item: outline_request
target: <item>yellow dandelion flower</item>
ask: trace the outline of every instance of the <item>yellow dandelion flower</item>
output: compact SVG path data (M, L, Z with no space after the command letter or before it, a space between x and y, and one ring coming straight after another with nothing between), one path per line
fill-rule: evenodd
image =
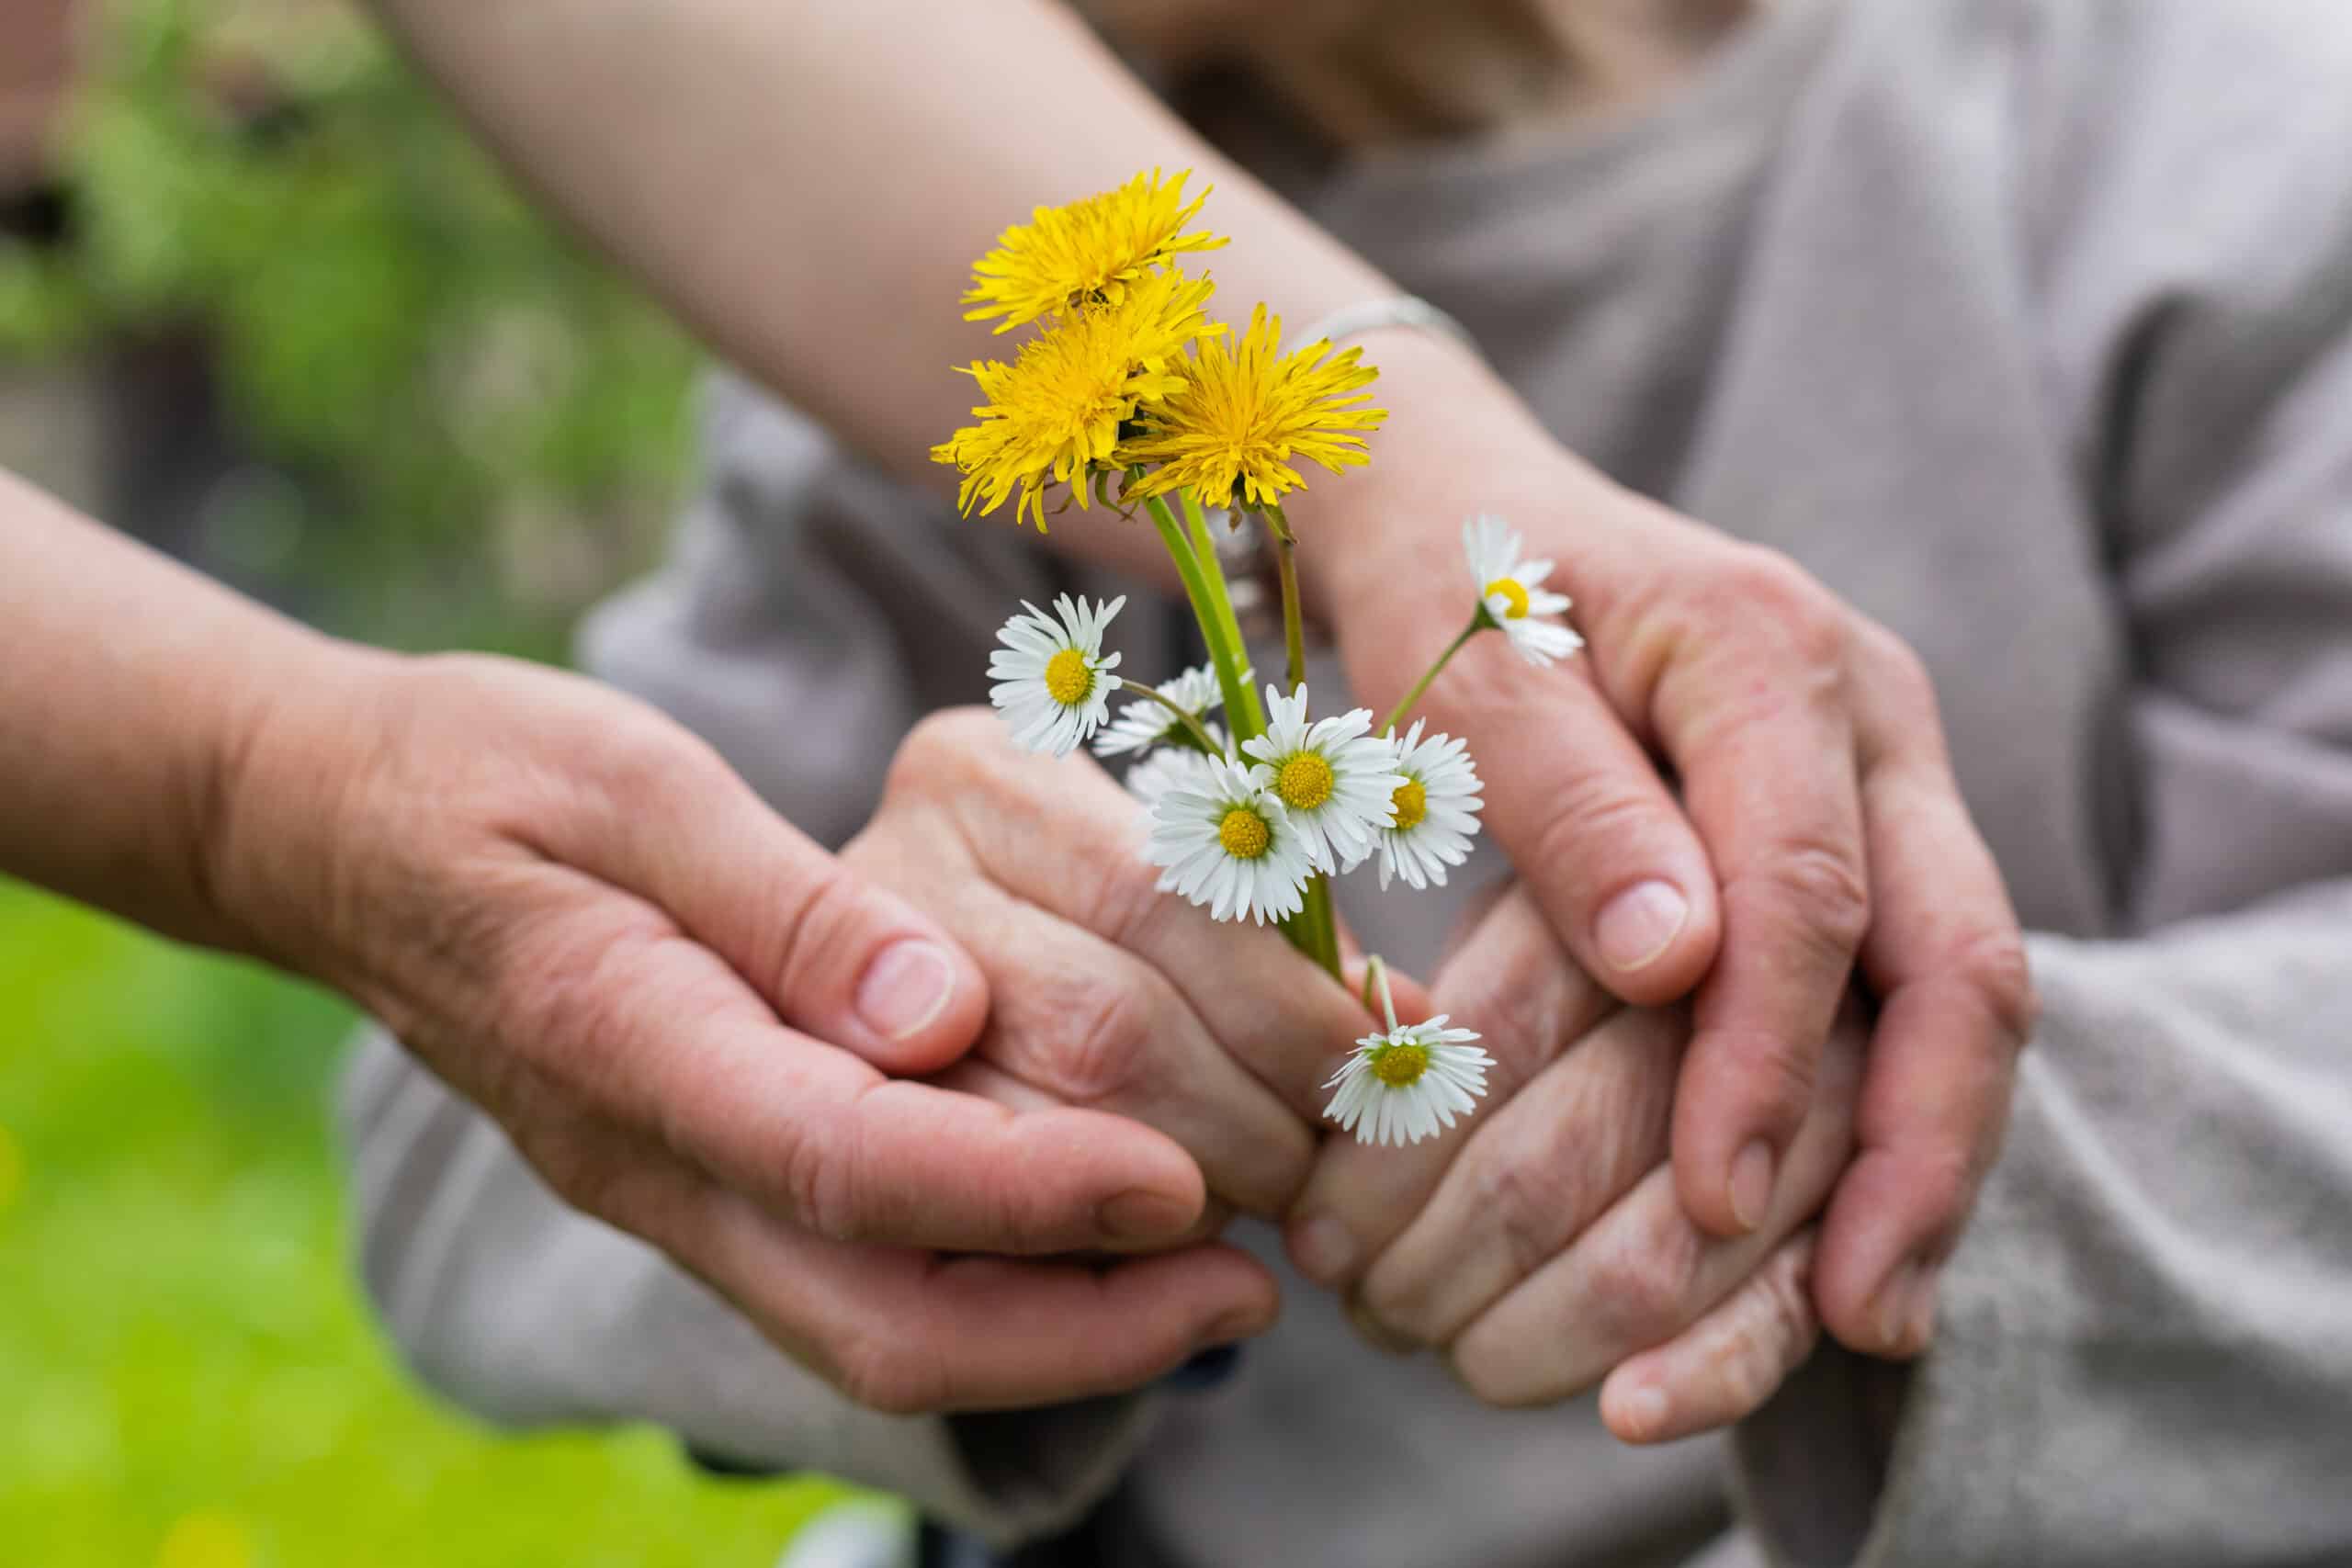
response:
M1335 473L1369 461L1360 432L1378 428L1386 411L1365 406L1376 370L1359 364L1359 347L1332 355L1329 342L1318 341L1285 355L1280 351L1280 322L1261 305L1237 347L1220 337L1201 340L1182 370L1184 385L1144 414L1141 431L1119 447L1114 460L1123 465L1156 465L1152 471L1128 486L1128 493L1145 497L1194 486L1204 504L1264 506L1306 484L1291 459L1311 459Z
M1207 189L1188 204L1182 198L1189 170L1165 181L1157 168L1115 188L1059 208L1036 208L1029 223L1006 229L997 246L975 265L973 288L962 298L967 321L1002 317L995 330L1001 333L1043 317L1063 315L1087 303L1120 304L1128 289L1179 254L1220 248L1227 240L1205 232L1184 232L1207 198Z
M1119 303L1089 305L1062 319L1023 346L1013 363L978 362L968 367L986 400L972 411L978 420L932 449L933 460L957 467L965 476L957 502L963 513L993 512L1018 490L1016 521L1033 520L1045 532L1044 491L1055 483L1067 484L1082 510L1088 506L1087 477L1111 462L1123 423L1182 387L1183 349L1204 333L1222 332L1202 316L1214 285L1171 268L1152 273L1125 289Z

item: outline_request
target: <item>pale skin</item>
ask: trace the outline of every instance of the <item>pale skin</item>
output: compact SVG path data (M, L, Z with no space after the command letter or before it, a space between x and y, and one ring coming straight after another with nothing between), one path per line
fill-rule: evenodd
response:
M1554 942L1619 1000L1649 1007L1690 998L1694 1021L1671 1112L1674 1188L1693 1223L1721 1239L1753 1234L1784 1211L1833 1022L1857 974L1878 1000L1856 1117L1856 1148L1824 1212L1811 1291L1826 1327L1860 1351L1908 1356L1929 1338L1936 1280L2001 1138L2016 1056L2034 1011L2016 918L1952 780L1928 682L1915 656L1791 563L1623 491L1563 449L1472 355L1431 338L1389 331L1366 340L1391 416L1371 469L1316 484L1295 505L1308 604L1333 631L1360 693L1402 692L1461 620L1453 528L1472 511L1503 512L1559 570L1591 655L1538 676L1475 644L1426 709L1435 726L1464 736L1487 770L1488 827L1520 868ZM1175 119L1065 11L1046 2L775 6L752 0L564 0L556 6L380 0L378 6L489 139L541 193L730 355L888 468L946 491L922 455L964 415L968 391L944 367L990 352L990 339L950 310L972 256L1034 204L1110 187L1141 167L1192 168L1216 188L1215 271L1225 300L1273 300L1295 325L1392 288ZM1745 6L1476 5L1463 55L1472 74L1545 37L1587 69L1588 91L1532 95L1544 118L1637 103L1679 78ZM1073 517L1052 532L1052 547L1158 570L1150 533ZM1469 103L1471 129L1509 130L1443 73L1420 84L1439 122ZM1306 70L1295 96L1343 140L1349 93ZM1492 942L1464 962L1505 966L1518 955ZM1297 6L1301 26L1327 25L1341 6ZM1422 47L1388 62L1444 58Z
M586 681L500 660L401 658L335 642L251 605L0 474L0 758L6 761L0 866L186 939L263 958L339 988L386 1020L426 1063L502 1121L525 1157L571 1203L650 1240L728 1294L781 1348L867 1405L910 1413L1030 1405L1137 1387L1204 1348L1261 1332L1279 1309L1273 1280L1247 1255L1205 1239L1232 1208L1281 1216L1351 1149L1318 1139L1319 1086L1365 1022L1355 998L1267 932L1215 923L1160 894L1134 850L1139 808L1091 761L1021 756L990 714L966 710L926 722L902 747L874 822L834 860L771 815L707 748L657 713ZM1666 1196L1656 1122L1612 1115L1625 1135L1587 1186L1597 1218L1580 1256L1565 1224L1535 1290L1584 1277L1622 1308L1579 1367L1540 1354L1489 1365L1465 1333L1454 1352L1474 1389L1510 1404L1553 1396L1638 1350L1679 1421L1705 1424L1744 1415L1803 1353L1785 1288L1803 1258L1784 1248L1744 1286L1738 1276L1786 1227L1720 1247L1721 1267L1627 1293L1624 1267L1672 1269L1690 1249L1608 1244L1610 1224L1688 1225ZM1498 1238L1469 1226L1439 1245L1473 1265ZM1567 963L1548 963L1541 983L1600 997ZM1504 1132L1562 1109L1532 1093ZM1655 1069L1644 1089L1621 1070L1610 1093L1666 1095ZM1645 1411L1617 1424L1632 1438L1666 1435ZM1434 1172L1429 1155L1383 1172Z

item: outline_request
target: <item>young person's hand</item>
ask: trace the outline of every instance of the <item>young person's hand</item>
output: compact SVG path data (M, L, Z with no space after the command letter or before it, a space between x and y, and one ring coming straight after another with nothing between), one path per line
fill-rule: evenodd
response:
M1433 727L1467 739L1486 784L1486 821L1570 953L1618 998L1649 1006L1696 995L1673 1112L1675 1183L1684 1208L1710 1234L1738 1237L1784 1212L1797 1133L1816 1099L1824 1043L1856 968L1880 1005L1857 1122L1860 1148L1824 1218L1815 1292L1826 1325L1865 1353L1914 1354L1930 1333L1936 1269L1953 1246L2002 1135L2017 1055L2035 1010L2018 928L1989 852L1969 819L1946 754L1932 688L1917 657L1789 561L1622 491L1558 447L1503 389L1451 346L1393 333L1371 345L1393 413L1376 465L1294 508L1319 600L1360 693L1403 692L1468 616L1472 592L1457 535L1464 513L1496 511L1525 533L1529 555L1551 558L1588 649L1549 671L1528 668L1494 637L1474 639L1422 705Z
M1679 1058L1691 1032L1686 1010L1623 1008L1564 953L1531 891L1521 883L1493 906L1434 981L1432 1007L1480 1026L1494 1059L1489 1097L1464 1128L1400 1151L1331 1138L1287 1224L1290 1251L1303 1273L1347 1294L1355 1322L1374 1342L1394 1349L1436 1348L1474 1393L1503 1406L1554 1403L1603 1381L1603 1419L1625 1441L1664 1441L1726 1424L1756 1410L1814 1348L1818 1325L1809 1295L1814 1216L1848 1156L1864 1032L1851 1015L1833 1028L1815 1078L1815 1100L1789 1146L1787 1172L1762 1223L1742 1237L1722 1240L1697 1228L1678 1201L1667 1148Z

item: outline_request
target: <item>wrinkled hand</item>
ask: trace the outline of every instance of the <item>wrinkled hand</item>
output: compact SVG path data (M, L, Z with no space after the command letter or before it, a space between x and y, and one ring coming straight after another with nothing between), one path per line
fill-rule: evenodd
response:
M978 1408L1068 1399L1145 1383L1201 1348L1258 1332L1277 1310L1274 1284L1254 1259L1203 1244L1107 1266L1010 1256L1171 1246L1196 1233L1205 1201L1199 1169L1176 1142L1121 1116L1043 1103L1019 1110L906 1078L945 1068L984 1034L995 1056L1080 1099L1161 1106L1171 1126L1224 1094L1204 1142L1230 1139L1234 1189L1256 1200L1284 1193L1305 1170L1306 1134L1206 1043L1191 999L1101 942L1082 950L1045 907L1074 898L1118 934L1250 996L1273 987L1261 966L1155 915L1155 902L1072 852L1091 842L1085 802L1023 795L1027 818L980 827L978 851L925 824L910 884L980 852L1012 855L992 904L973 888L951 915L1000 987L942 923L830 857L774 816L707 747L644 705L571 676L494 660L366 658L309 671L265 713L227 784L210 875L220 903L243 914L254 950L337 986L375 1011L418 1056L502 1122L523 1155L567 1201L660 1247L730 1298L785 1350L865 1404L892 1411ZM919 782L972 787L934 727L895 776L894 803L924 795ZM862 858L899 873L877 833ZM1104 863L1125 873L1136 857L1125 843Z
M1930 682L1917 656L1789 561L1625 492L1561 450L1498 386L1429 340L1390 333L1374 345L1393 415L1374 472L1294 515L1327 577L1315 586L1360 693L1403 692L1467 616L1471 592L1456 535L1465 513L1498 511L1525 533L1530 555L1552 558L1589 651L1547 671L1527 668L1494 637L1474 639L1423 705L1433 728L1465 737L1486 781L1487 822L1576 960L1626 1002L1660 1005L1694 992L1694 1025L1672 1111L1675 1175L1682 1206L1712 1234L1736 1237L1786 1210L1797 1132L1816 1098L1824 1043L1856 967L1880 1004L1858 1119L1859 1151L1824 1219L1814 1293L1826 1326L1857 1350L1898 1356L1919 1350L1931 1332L1935 1271L1951 1248L2002 1137L2014 1067L2035 1011L2019 932L1992 858L1967 816L1948 761Z
M1849 1152L1863 1032L1850 1016L1832 1032L1771 1208L1747 1235L1723 1240L1699 1230L1678 1200L1667 1147L1679 1062L1690 1031L1682 1009L1623 1009L1561 951L1543 912L1522 884L1498 901L1433 983L1434 1008L1481 1025L1493 1056L1489 1098L1464 1131L1399 1151L1331 1139L1288 1224L1291 1254L1304 1273L1348 1294L1354 1321L1375 1342L1393 1348L1439 1348L1467 1388L1492 1404L1515 1406L1563 1400L1606 1377L1601 1414L1619 1438L1636 1442L1668 1440L1735 1421L1758 1408L1812 1349L1818 1327L1807 1290L1815 1241L1809 1224Z
M974 955L996 1001L977 1047L936 1080L1026 1109L1065 1103L1131 1117L1171 1137L1198 1163L1213 1200L1204 1228L1221 1224L1223 1208L1276 1216L1295 1201L1317 1155L1324 1082L1369 1024L1359 1000L1269 929L1209 919L1205 912L1156 888L1159 873L1141 857L1146 820L1135 799L1086 758L1046 759L1016 750L995 715L975 707L929 717L903 742L874 822L842 852L843 863L930 913Z

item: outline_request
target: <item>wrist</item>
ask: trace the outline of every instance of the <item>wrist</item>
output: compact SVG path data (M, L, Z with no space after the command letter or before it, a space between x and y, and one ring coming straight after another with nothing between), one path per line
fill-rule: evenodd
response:
M381 755L379 723L387 682L407 660L296 626L280 656L250 663L268 668L274 678L251 680L226 694L227 708L200 764L199 798L209 802L208 829L197 851L200 886L219 945L349 990L348 968L334 956L337 845L345 837L335 823L355 796L368 756Z
M1534 453L1556 461L1559 450L1518 398L1468 345L1437 331L1389 325L1354 338L1381 374L1371 390L1390 417L1372 440L1370 466L1321 483L1288 509L1301 535L1301 590L1310 619L1340 633L1353 612L1384 599L1388 586L1434 570L1451 583L1462 510L1476 510L1476 484L1464 479L1499 467L1526 465Z

